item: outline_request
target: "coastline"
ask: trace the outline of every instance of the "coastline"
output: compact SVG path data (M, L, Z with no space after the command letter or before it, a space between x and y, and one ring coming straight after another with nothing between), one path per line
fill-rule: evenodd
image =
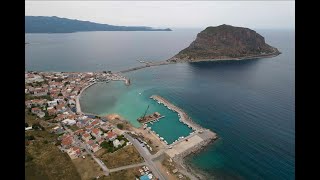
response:
M281 54L282 53L278 51L269 54L263 55L257 55L242 57L235 58L227 57L229 58L210 59L193 59L195 60L187 59L180 59L173 57L169 59L163 61L159 61L151 62L146 65L139 66L135 67L133 67L123 70L119 71L119 73L125 73L142 69L150 67L165 65L175 64L180 63L194 63L201 62L220 61L228 61L247 60L251 60L263 58L270 58L275 57Z
M176 63L180 63L191 62L189 63L196 62L214 61L226 61L231 60L229 61L244 60L251 60L263 58L270 58L275 57L281 54L281 52L274 52L269 54L263 55L257 55L249 56L234 58L230 57L226 58L222 58L212 59L213 58L207 59L203 59L205 58L199 59L178 59L174 59L174 57L167 60L165 61L169 62L176 61Z
M81 89L80 93L77 95L76 100L76 109L77 113L83 113L81 110L80 99L83 92L88 88L97 83L95 82L94 82L90 84Z
M181 120L189 126L194 130L194 134L192 134L184 138L189 139L188 143L184 144L185 140L183 139L173 143L170 145L172 149L168 149L166 152L167 155L172 158L175 163L179 166L178 168L181 173L187 176L192 179L207 179L206 173L193 169L190 165L186 163L186 158L192 154L196 154L206 149L208 145L214 142L218 138L217 134L208 129L202 127L191 119L182 109L176 106L164 98L160 96L156 95L152 95L150 98L155 100L178 113ZM200 137L200 142L193 143L191 146L186 145L192 143L191 139L195 136ZM186 149L179 152L179 148Z

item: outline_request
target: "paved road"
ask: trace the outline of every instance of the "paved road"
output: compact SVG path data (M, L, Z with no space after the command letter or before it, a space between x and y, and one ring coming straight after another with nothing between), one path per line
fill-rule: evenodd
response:
M154 163L151 158L151 155L147 149L140 144L140 142L130 136L129 134L125 133L124 132L124 136L133 144L140 154L144 159L145 160L147 165L155 176L159 178L161 180L166 180Z
M144 163L134 164L125 166L117 167L119 168L109 169L110 173L113 172L120 171L121 170L128 169L136 167L138 167L146 165L146 162L142 162Z
M110 172L110 171L102 161L94 156L94 154L89 150L85 144L80 141L76 135L74 135L73 131L69 129L65 126L64 127L72 136L73 134L74 140L75 138L76 144L77 144L86 150L88 154L90 154L92 158L96 161L103 170L106 176L108 176Z

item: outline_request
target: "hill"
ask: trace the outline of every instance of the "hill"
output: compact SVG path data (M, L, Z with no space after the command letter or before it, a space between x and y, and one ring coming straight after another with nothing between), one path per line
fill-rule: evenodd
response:
M84 21L64 18L62 18L54 16L50 17L44 16L25 16L25 33L70 33L74 32L93 31L170 31L172 30L168 28L164 29L157 29L149 27L143 26L117 26L106 24L101 24L88 21Z
M275 56L280 54L277 48L275 48L265 43L265 39L259 34L252 30L248 28L230 26L231 25L224 25L226 24L215 27L208 27L204 30L199 33L196 38L189 46L181 51L176 55L167 61L188 61L211 60L234 60L255 58Z

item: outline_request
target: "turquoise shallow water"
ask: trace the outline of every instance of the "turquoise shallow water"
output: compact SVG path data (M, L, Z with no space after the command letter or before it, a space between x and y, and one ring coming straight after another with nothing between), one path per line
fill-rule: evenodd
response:
M185 137L189 135L193 130L186 125L179 121L179 118L177 113L167 109L166 107L161 104L156 103L156 101L152 100L153 101L152 105L156 107L161 106L156 109L158 109L160 114L165 115L165 117L161 119L157 122L152 123L154 124L148 123L148 127L149 127L158 134L166 140L168 144L172 143L180 137L184 136Z
M176 140L181 136L185 137L193 131L188 126L180 122L177 113L174 112L168 109L164 106L149 98L152 94L145 89L141 88L139 89L137 85L125 86L123 82L115 81L107 83L99 83L94 85L90 87L85 91L84 91L80 100L81 106L83 111L97 114L102 115L113 113L118 113L126 119L132 124L136 127L140 127L142 125L136 120L144 114L149 104L149 108L146 115L156 112L158 112L166 117L160 119L160 121L152 124L148 123L148 125L154 131L162 137L170 144Z
M295 172L295 62L294 31L280 30L256 30L273 46L278 48L283 54L273 58L256 60L192 63L178 64L167 66L154 67L125 74L132 79L132 85L127 87L121 82L98 84L89 88L81 99L81 104L84 111L100 114L116 112L122 115L134 125L138 126L136 119L142 115L150 103L150 112L158 111L166 114L164 107L154 103L149 97L154 94L162 96L188 113L195 122L216 132L220 138L204 151L187 159L192 166L208 173L216 179L258 179L283 180L294 179ZM156 59L167 58L192 42L197 32L174 32L168 33L147 34L130 32L120 34L119 38L112 39L108 32L101 33L81 33L75 34L30 36L26 39L32 44L26 48L27 60L27 69L38 70L59 69L60 63L53 60L57 58L64 62L63 69L68 71L77 70L85 71L94 70L109 70L103 67L96 68L96 62L107 65L111 70L114 63L116 69L125 69L134 65L138 57L148 57L148 59ZM168 123L164 122L166 129L171 128L176 131L174 122L167 118ZM108 56L114 48L120 57ZM78 61L77 67L71 65ZM120 49L127 53L119 53ZM50 66L54 61L57 65Z

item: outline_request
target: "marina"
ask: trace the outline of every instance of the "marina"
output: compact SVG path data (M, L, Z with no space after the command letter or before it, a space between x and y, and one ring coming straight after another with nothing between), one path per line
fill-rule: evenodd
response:
M194 122L183 110L169 102L169 101L160 96L156 95L152 95L150 98L154 100L159 104L163 105L169 110L173 112L177 113L178 120L172 119L164 119L160 122L156 121L156 123L151 122L144 126L144 128L148 128L150 132L154 133L167 147L171 151L167 151L169 156L173 157L182 153L185 153L186 150L193 149L193 147L198 147L199 143L207 143L217 138L216 134L208 129L203 128ZM177 132L179 129L181 132L179 136L175 139L163 137L161 136L165 136L168 128L168 124L175 127ZM165 131L162 129L165 128ZM166 125L163 124L166 123Z

